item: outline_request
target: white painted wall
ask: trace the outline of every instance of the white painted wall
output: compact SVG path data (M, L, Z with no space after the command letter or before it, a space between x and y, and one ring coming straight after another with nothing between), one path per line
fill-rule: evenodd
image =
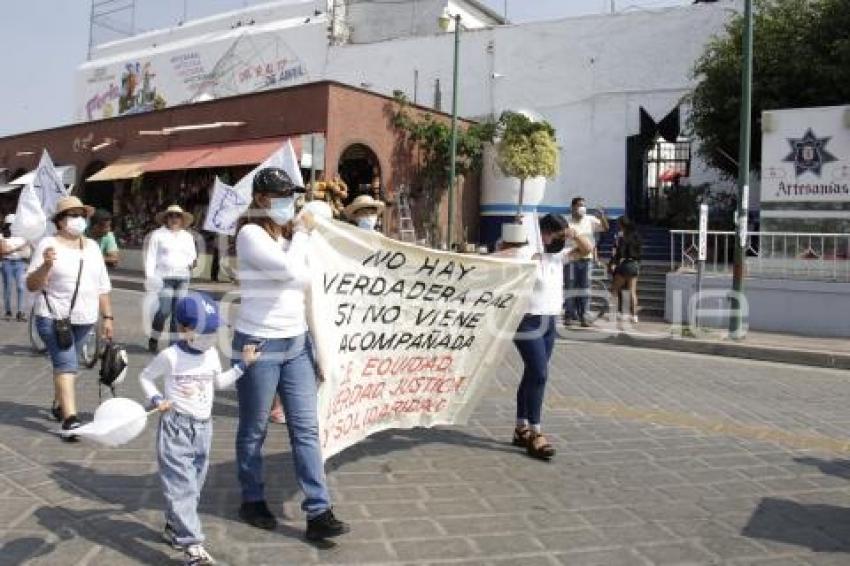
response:
M850 317L850 283L777 279L748 278L745 287L746 320L751 330L786 332L803 335L830 337L850 337L850 325L846 324ZM665 320L675 323L692 322L691 305L695 305L696 275L692 273L668 273L666 277L666 291ZM725 298L731 288L731 275L706 275L703 281L704 296L709 297L699 303L700 309L709 309L715 312L701 311L700 321L704 326L728 327L728 302Z

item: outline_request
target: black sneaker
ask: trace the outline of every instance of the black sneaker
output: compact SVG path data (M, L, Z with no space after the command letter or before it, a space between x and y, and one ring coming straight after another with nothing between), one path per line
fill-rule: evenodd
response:
M277 521L273 514L269 510L265 501L258 501L254 502L243 502L240 507L239 512L239 516L242 520L255 527L266 530L274 530L277 526Z
M148 351L151 353L157 353L158 349L158 340L154 338L150 338L148 342Z
M62 422L61 412L61 408L58 403L54 400L51 407L50 412L53 418L58 422Z
M11 311L6 311L4 317L7 320L11 320L12 316L12 315Z
M20 322L26 322L27 320L26 315L22 312L18 312L16 316L16 320Z
M322 514L307 521L306 538L311 541L317 541L342 535L350 531L350 526L346 523L337 519L334 514L332 509L329 509Z
M76 415L71 415L64 420L61 428L65 431L75 430L81 426L81 422ZM78 441L79 437L75 435L62 435L62 439L67 442L74 442Z
M176 550L184 550L184 546L177 542L177 535L170 523L166 523L161 536L164 542L168 544Z

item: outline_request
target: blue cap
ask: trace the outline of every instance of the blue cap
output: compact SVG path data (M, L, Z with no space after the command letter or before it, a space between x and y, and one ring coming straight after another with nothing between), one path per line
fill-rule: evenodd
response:
M216 332L220 325L219 311L215 301L209 294L194 291L179 299L176 305L174 315L176 321L181 325L196 331L200 334L208 334Z

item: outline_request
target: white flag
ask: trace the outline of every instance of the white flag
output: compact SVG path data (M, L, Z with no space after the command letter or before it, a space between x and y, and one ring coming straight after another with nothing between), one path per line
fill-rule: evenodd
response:
M58 201L69 193L55 167L47 151L44 150L32 182L24 187L19 198L15 222L11 228L13 234L34 242L48 232L48 222L55 212Z
M235 235L238 218L247 210L251 202L253 179L257 172L268 167L277 167L284 170L296 186L300 187L304 186L297 158L291 142L288 138L284 144L264 161L241 179L232 187L216 179L204 225L204 230L229 235Z

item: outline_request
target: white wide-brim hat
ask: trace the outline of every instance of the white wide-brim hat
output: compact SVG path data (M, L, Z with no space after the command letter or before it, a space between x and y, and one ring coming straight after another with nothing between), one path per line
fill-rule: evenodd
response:
M194 222L194 217L192 214L185 211L178 205L171 205L165 210L160 212L156 215L155 219L158 224L164 224L167 216L170 214L177 214L182 215L184 227L190 226Z
M353 219L353 215L357 212L365 208L372 208L376 209L379 215L384 210L385 206L383 202L376 200L371 195L358 195L344 210L344 215L350 219Z

